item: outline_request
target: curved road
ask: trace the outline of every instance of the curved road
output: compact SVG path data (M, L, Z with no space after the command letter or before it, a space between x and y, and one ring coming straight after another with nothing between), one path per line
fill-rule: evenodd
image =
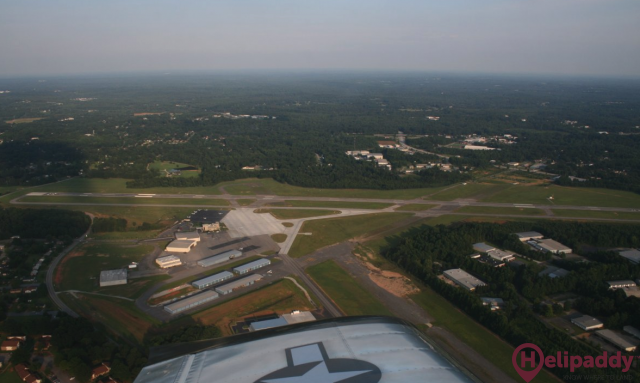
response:
M56 267L65 256L78 245L84 242L84 239L91 233L91 224L88 231L79 238L77 239L65 249L50 263L46 276L46 284L49 295L53 301L60 309L62 311L75 318L80 316L72 310L58 297L53 284L53 279ZM94 216L88 213L84 213L90 217L92 225Z

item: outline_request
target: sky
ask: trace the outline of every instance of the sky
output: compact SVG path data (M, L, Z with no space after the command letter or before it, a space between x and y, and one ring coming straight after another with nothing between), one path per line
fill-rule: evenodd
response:
M443 71L452 72L640 77L640 0L325 0L321 1L285 0L0 0L0 77L127 72L250 70L344 70Z

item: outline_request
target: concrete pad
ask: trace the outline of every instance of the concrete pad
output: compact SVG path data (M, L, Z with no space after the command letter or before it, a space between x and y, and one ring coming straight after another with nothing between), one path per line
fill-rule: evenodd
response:
M253 212L254 208L246 209L240 208L229 212L221 221L229 228L228 233L231 238L249 237L258 235L284 233L285 229L281 222L268 213L259 214Z

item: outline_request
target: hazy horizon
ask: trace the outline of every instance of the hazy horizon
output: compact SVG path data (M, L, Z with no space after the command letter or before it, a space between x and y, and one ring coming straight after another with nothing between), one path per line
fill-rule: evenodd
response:
M332 0L321 3L302 3L289 0L227 2L141 0L133 3L122 0L80 3L69 0L36 3L27 0L20 2L3 2L0 11L0 77L20 77L60 75L153 74L164 72L197 73L228 71L363 72L438 72L489 75L494 74L538 76L640 77L640 2L629 0L490 0L479 2L471 0L433 1L384 0L340 2Z

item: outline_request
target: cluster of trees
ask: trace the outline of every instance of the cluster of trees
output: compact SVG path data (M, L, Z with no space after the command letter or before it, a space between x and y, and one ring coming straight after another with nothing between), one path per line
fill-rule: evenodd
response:
M89 217L82 212L66 210L50 209L30 209L8 208L0 208L0 239L7 239L13 236L19 236L23 238L48 238L52 237L63 238L61 237L72 238L79 237L89 228L91 221Z
M572 292L584 297L575 302L575 307L585 313L605 318L605 323L612 328L619 328L625 325L640 326L640 299L624 297L624 293L608 291L605 280L633 279L640 274L640 266L632 266L625 260L605 251L588 253L590 263L578 263L561 260L555 264L570 271L568 276L561 278L551 278L539 275L543 267L535 265L526 265L516 268L508 267L494 268L469 258L473 243L483 241L523 254L522 244L512 233L523 231L538 231L546 235L580 248L631 246L638 243L635 237L640 225L606 225L594 223L581 223L545 221L536 223L510 222L503 224L479 223L459 223L448 226L422 226L392 240L383 253L386 258L396 263L431 287L479 322L515 346L529 342L536 344L547 354L560 350L567 350L573 355L597 355L600 351L589 344L577 341L570 336L538 320L535 311L544 315L556 315L569 308L540 305L542 299L549 294ZM441 271L452 268L461 268L487 282L488 286L478 288L474 293L450 285L437 278ZM493 312L481 303L479 296L502 297L507 303L504 310ZM579 373L620 375L620 371L611 369L607 371L575 371ZM567 374L567 370L555 369L554 373L563 379ZM640 378L637 372L632 372L636 379Z

